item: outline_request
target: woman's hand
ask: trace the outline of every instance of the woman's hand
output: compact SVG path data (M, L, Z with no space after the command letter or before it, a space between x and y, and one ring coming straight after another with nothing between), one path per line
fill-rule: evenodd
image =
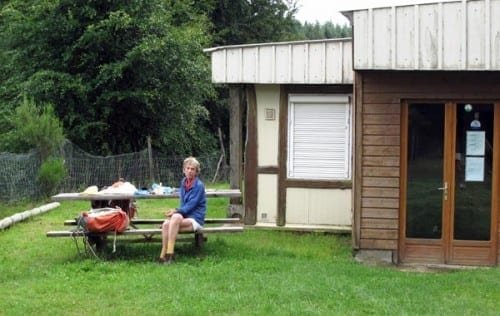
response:
M165 212L165 216L169 218L170 217L176 212L176 209L170 209Z

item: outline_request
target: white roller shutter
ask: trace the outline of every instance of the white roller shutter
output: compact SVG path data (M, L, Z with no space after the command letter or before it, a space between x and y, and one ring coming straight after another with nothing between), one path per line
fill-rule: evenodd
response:
M351 145L351 114L350 97L346 95L292 95L289 98L288 154L287 165L289 178L298 179L341 180L350 180Z

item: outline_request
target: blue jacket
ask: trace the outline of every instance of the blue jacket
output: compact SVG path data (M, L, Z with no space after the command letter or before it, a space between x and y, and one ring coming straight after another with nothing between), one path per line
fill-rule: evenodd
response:
M183 178L181 182L180 189L180 207L177 208L177 212L181 214L185 218L192 218L203 227L205 221L206 207L206 199L205 188L203 182L199 178L195 178L195 182L189 191L186 191L184 185L187 178Z

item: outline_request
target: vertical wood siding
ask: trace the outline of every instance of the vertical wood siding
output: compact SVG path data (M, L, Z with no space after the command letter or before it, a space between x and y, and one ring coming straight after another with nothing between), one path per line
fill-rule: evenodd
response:
M361 70L500 70L500 23L498 18L500 13L500 0L459 0L447 2L440 2L356 10L352 12L354 47L354 69Z
M352 55L352 45L351 38L346 39L333 39L289 42L236 45L206 49L205 52L210 53L212 65L212 83L248 83L271 84L353 84Z

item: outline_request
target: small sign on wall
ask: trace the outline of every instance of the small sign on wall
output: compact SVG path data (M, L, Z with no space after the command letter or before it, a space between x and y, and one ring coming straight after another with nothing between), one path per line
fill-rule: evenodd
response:
M266 108L265 111L265 120L269 120L274 121L275 119L275 109L270 108Z

